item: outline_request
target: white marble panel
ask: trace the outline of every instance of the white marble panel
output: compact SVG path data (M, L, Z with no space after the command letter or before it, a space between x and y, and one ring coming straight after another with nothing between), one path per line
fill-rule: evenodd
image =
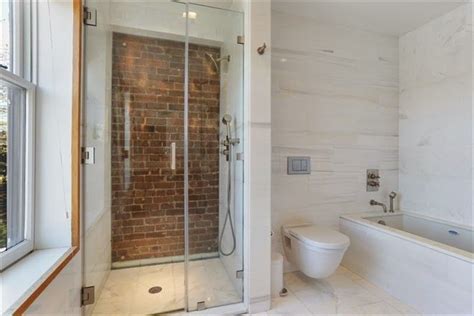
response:
M369 200L374 198L388 203L388 192L398 189L398 38L335 25L324 24L312 19L293 16L273 11L272 33L273 52L272 61L272 228L275 233L272 247L273 251L281 251L280 240L280 226L291 221L312 222L337 228L339 215L370 209ZM287 169L287 156L311 156L312 175L288 176ZM366 169L379 169L382 177L380 192L366 193Z
M401 206L403 210L421 213L430 216L467 225L473 225L472 206L472 146L473 142L472 105L472 67L465 67L472 64L472 36L471 5L466 4L448 13L405 35L400 38L400 178Z
M351 244L343 260L343 265L386 291L395 297L424 313L449 314L469 314L473 313L472 298L473 289L471 284L473 269L473 263L437 251L426 246L408 241L345 219L341 219L341 231L351 238Z

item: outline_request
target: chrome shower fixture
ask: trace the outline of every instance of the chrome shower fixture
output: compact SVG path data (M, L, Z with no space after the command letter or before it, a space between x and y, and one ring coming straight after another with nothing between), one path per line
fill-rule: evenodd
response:
M212 54L211 54L207 52L205 54L213 63L215 67L216 73L219 72L220 68L219 64L221 61L225 61L230 62L230 55L228 55L215 59Z
M390 201L390 206L389 211L390 213L394 213L394 200L397 195L397 193L392 191L389 195Z
M232 192L233 192L232 187L233 182L232 175L232 163L233 163L231 154L232 152L232 147L240 143L240 138L232 138L231 131L231 125L233 118L230 114L224 114L222 118L222 122L226 127L227 132L225 138L221 143L225 148L220 152L226 156L226 160L228 165L227 172L227 200L226 213L224 222L219 238L219 252L224 256L229 256L233 254L236 248L236 238L232 216L231 212ZM226 230L227 223L229 223L229 227L231 232L232 240L232 246L230 251L226 252L223 249L223 240L224 234Z
M231 130L230 128L233 118L230 114L224 114L222 120L222 122L226 127L227 132L224 140L220 141L222 146L223 144L224 148L221 152L221 154L225 155L227 161L230 161L231 149L231 147L240 143L240 139L238 138L232 138L231 134Z

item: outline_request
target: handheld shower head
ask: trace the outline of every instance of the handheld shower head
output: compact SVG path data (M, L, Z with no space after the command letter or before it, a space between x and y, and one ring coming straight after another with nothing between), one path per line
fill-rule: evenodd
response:
M392 191L389 195L390 201L390 213L393 213L394 211L394 200L397 195L397 193Z
M222 119L222 123L226 125L228 125L232 122L233 118L230 114L224 114Z

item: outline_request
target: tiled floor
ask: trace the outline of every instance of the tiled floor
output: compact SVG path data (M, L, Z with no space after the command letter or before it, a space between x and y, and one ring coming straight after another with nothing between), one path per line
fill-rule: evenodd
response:
M336 273L327 279L321 280L310 279L299 272L288 273L284 276L286 288L289 290L288 296L277 298L272 300L272 308L269 312L258 315L325 315L344 314L367 315L417 315L416 311L392 297L381 289L361 278L343 267L339 267Z
M151 314L180 309L184 308L184 263L171 263L151 266L112 270L100 295L93 313L97 315L113 315ZM240 302L240 295L236 291L219 258L191 261L189 274L190 282L189 301L191 307L200 301L205 301L207 307ZM159 286L164 289L158 294L151 294L147 291L154 286Z

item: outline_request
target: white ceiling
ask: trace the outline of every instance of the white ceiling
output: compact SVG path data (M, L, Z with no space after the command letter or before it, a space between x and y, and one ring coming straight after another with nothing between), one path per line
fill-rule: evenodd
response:
M330 1L306 0L272 0L272 10L293 15L312 18L316 19L322 23L344 25L374 32L398 36L402 35L421 26L434 18L438 17L464 3L469 2L469 0L465 1L458 0L428 1L424 0L406 1L402 0L396 1L379 0L379 1L354 1L347 0L343 1L337 0Z

